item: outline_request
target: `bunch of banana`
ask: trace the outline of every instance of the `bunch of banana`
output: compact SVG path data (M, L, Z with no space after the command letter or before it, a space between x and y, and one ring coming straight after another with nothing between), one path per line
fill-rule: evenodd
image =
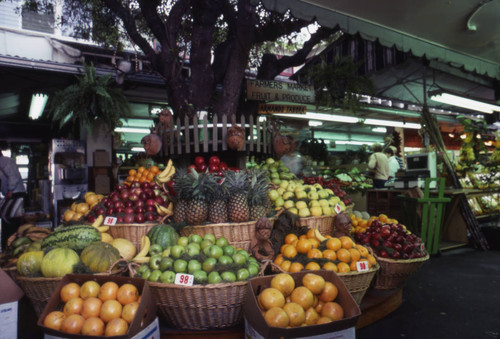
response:
M173 215L173 204L171 201L168 207L166 207L161 205L157 203L155 203L156 210L158 214L158 215L163 216L168 216L166 217Z
M160 185L161 185L170 181L174 175L176 171L176 170L171 159L170 159L167 164L164 170L154 178L156 183Z
M46 228L36 226L33 224L25 224L20 226L16 232L10 237L8 241L8 245L4 253L2 253L1 261L10 261L14 264L16 260L10 260L15 259L25 252L29 251L33 251L40 250L42 240L52 231Z
M149 262L150 258L146 255L149 253L150 245L151 245L149 237L147 235L143 235L141 239L141 245L140 250L134 258L132 258L132 261L139 264L145 263Z
M47 228L36 226L33 224L26 224L19 226L19 227L15 234L16 234L16 238L26 237L33 241L44 239L47 235L51 233L51 230Z
M104 226L101 226L103 222L104 218L104 216L103 215L99 215L96 219L91 225L101 232L102 233L106 232L109 230L109 226L108 225Z

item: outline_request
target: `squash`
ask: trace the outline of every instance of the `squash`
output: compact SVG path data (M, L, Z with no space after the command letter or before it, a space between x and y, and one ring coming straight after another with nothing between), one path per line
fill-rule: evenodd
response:
M44 256L44 251L29 251L31 252L26 252L21 255L18 259L17 264L17 269L18 273L22 276L32 276L36 275L40 272L42 260Z
M111 243L111 245L117 249L122 257L127 260L131 260L135 255L137 251L135 246L132 242L127 239L123 238L115 238Z
M118 250L110 244L100 241L98 241L91 244L84 249L80 255L80 259L92 272L96 273L100 273L108 271L113 263L114 263L120 259L120 254Z
M73 266L79 263L80 259L77 253L73 250L69 248L56 248L49 251L43 258L41 264L41 272L44 277L61 277L67 274L73 273Z
M149 237L151 244L157 244L161 245L164 250L168 247L176 245L178 240L179 236L173 227L169 225L162 224L158 224L149 231L147 235Z

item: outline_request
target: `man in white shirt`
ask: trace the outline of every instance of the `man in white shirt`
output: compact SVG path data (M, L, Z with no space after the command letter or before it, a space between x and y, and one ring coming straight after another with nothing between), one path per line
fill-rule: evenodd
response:
M394 181L396 172L400 169L400 165L392 149L393 148L387 148L385 152L388 158L389 166L389 176L388 181L390 182Z

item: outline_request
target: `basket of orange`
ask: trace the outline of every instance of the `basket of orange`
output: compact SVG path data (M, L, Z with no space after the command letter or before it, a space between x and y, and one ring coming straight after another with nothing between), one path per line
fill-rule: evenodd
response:
M278 266L278 270L286 272L298 272L304 270L317 270L322 269L334 271L339 275L358 304L360 304L375 275L380 268L375 258L366 247L355 243L349 236L336 237L328 236L323 236L318 230L310 229L307 233L298 237L295 234L291 233L286 236L278 254L273 263Z

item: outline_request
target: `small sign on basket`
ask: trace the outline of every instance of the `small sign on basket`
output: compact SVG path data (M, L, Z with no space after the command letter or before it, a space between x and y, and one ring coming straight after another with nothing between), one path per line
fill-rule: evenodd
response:
M104 220L103 224L106 225L110 226L114 226L116 223L117 222L117 218L115 217L107 216Z
M175 277L175 279L174 284L178 285L187 286L192 286L194 281L194 275L181 273L177 273Z
M358 272L362 272L367 271L370 269L367 261L364 260L356 262L356 267Z
M334 208L335 212L338 214L342 212L342 209L340 205L338 204L336 204Z

